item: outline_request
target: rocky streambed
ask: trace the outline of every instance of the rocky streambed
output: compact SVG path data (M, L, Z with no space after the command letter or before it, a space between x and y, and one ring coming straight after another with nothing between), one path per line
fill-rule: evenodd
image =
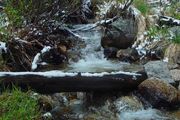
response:
M8 72L0 72L1 82L8 86L10 82L25 87L29 85L36 90L40 90L47 94L33 93L32 97L38 99L40 105L43 113L42 118L56 120L60 119L79 120L176 120L180 119L180 61L180 45L175 43L171 43L171 37L175 34L179 34L179 28L178 19L174 19L167 17L162 17L162 11L158 10L162 7L158 2L146 1L151 7L151 15L142 15L140 11L129 2L123 4L113 1L104 3L98 6L99 11L94 18L87 18L92 15L91 0L83 1L82 11L73 13L76 15L81 13L84 17L70 18L71 22L66 24L53 20L48 20L48 22L39 21L38 24L29 24L25 27L17 32L6 44L1 41L0 45L2 56L6 63ZM171 34L162 34L150 27L151 26L161 29L161 24L167 25ZM165 0L163 4L171 3ZM73 84L73 80L77 82Z

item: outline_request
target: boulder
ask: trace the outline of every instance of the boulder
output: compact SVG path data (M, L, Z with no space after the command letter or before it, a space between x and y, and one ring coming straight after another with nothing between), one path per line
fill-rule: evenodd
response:
M118 113L129 111L135 111L143 109L143 105L139 98L133 95L129 95L131 96L123 96L117 99L114 103L114 105L116 109L117 112L118 110Z
M120 50L118 51L116 55L117 58L121 61L130 62L134 62L138 60L140 58L138 53L136 49L134 49L128 48L130 49Z
M109 47L114 47L120 49L125 49L129 47L131 47L134 42L136 38L137 30L137 26L136 28L135 22L134 20L130 18L131 19L124 19L120 18L114 22L106 27L105 31L102 36L101 41L101 42L102 47L106 48Z
M150 52L146 55L147 57L148 58L152 60L162 60L164 57L165 51L168 47L170 44L170 42L166 40L162 40L154 42L153 42L147 47L149 51Z
M175 27L171 27L169 30L175 35L180 35L180 26L173 26Z
M172 77L175 81L180 82L180 69L175 69L170 71Z
M107 58L116 58L116 56L118 49L113 47L107 47L109 48L104 48L104 56Z
M166 50L165 54L165 58L167 58L169 63L178 64L180 64L180 44L170 44L168 48Z
M38 105L40 106L41 110L45 111L49 111L52 110L53 106L53 101L51 97L49 96L42 95L38 97Z
M180 101L178 97L178 93L179 94L177 89L171 85L167 83L162 80L157 79L153 78L149 78L151 79L148 79L143 82L139 85L138 89L140 93L152 106L157 108L162 107L168 107L172 105L178 104Z
M138 47L140 43L143 43L145 39L145 35L144 34L146 30L146 25L147 27L146 23L146 19L145 18L138 9L134 7L129 7L133 10L130 11L132 11L135 18L135 20L137 27L137 33L136 40L133 45L133 49L134 48Z
M148 15L146 19L147 25L149 27L154 26L158 23L158 19L159 19L158 15Z
M170 83L174 84L175 83L170 74L170 71L169 71L167 63L166 63L162 61L151 61L147 63L144 65L144 66L147 73L148 77L155 77L160 79L161 80L165 81L166 83Z

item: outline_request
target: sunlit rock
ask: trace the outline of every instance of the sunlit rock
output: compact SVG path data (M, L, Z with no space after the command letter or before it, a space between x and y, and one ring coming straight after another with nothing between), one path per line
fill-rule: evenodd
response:
M139 91L142 96L153 106L158 108L159 107L167 107L172 105L179 104L180 101L178 99L178 94L179 94L177 89L171 85L167 83L162 80L159 80L155 78L151 78L147 80L146 80L140 84L138 88L139 88Z
M168 61L169 63L180 64L180 44L172 44L166 49L165 56L166 57L168 58Z
M148 63L144 65L146 71L148 75L148 77L154 77L159 78L159 79L164 81L165 82L170 83L174 83L174 81L171 76L170 73L170 71L169 71L167 63L166 63L162 61L152 61L148 62Z
M179 69L175 69L170 71L172 77L175 81L180 82L180 70Z

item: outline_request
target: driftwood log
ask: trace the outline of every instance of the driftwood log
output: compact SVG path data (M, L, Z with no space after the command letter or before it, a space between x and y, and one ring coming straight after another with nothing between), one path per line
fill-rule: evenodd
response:
M180 26L180 20L167 16L160 16L159 19L160 25L164 25L175 26Z
M40 93L45 93L68 92L75 92L80 91L84 92L93 91L129 91L135 89L140 83L146 79L147 79L147 73L143 71L134 73L124 72L119 72L105 73L107 72L101 73L65 73L58 71L51 71L47 72L0 72L0 84L4 87L10 86L13 84L17 85L23 88L25 88L29 87Z

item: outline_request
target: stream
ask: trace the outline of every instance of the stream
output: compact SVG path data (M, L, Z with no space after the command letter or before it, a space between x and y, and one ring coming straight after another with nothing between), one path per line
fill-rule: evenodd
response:
M117 100L112 104L115 105L116 112L117 112L115 116L113 115L114 113L108 108L112 108L111 104L107 104L108 102L104 105L99 107L92 107L94 108L93 112L96 112L93 114L85 109L87 106L84 105L84 99L80 98L73 102L68 103L72 109L76 117L77 115L79 120L80 118L86 116L86 115L89 117L84 117L88 119L92 118L97 117L96 119L99 120L103 119L108 120L178 120L174 118L173 118L168 115L166 111L161 112L163 111L156 109L152 108L150 104L146 105L150 107L144 107L140 101L135 101L138 99L131 99L132 96L121 96L122 99L118 100ZM117 60L107 60L104 56L103 52L103 48L99 46L101 46L101 40L102 34L101 29L97 27L98 28L91 29L93 27L93 24L87 24L85 25L74 25L72 30L76 31L76 35L83 39L86 45L81 51L82 53L82 57L76 62L70 61L68 68L64 71L67 72L90 72L95 73L108 72L119 71L123 71L125 67L130 66L132 66L130 64L125 62L121 62ZM102 117L98 118L95 114L101 114ZM81 94L86 96L85 93L79 93ZM104 116L106 116L105 114L110 115L106 117ZM89 28L91 30L85 30ZM82 28L81 30L78 28ZM99 96L100 100L101 96Z
M87 85L83 88L87 89L91 85L92 89L97 87L103 90L100 91L92 90L83 92L79 91L67 92L63 92L47 95L43 95L50 99L47 100L52 108L47 111L43 111L50 114L53 119L72 120L179 120L180 116L180 109L172 111L170 107L166 109L162 107L157 109L152 106L154 105L145 100L145 99L138 90L139 84L144 81L138 82L137 76L142 76L135 73L141 71L147 73L143 60L141 65L141 59L139 59L131 64L132 63L126 62L120 62L119 58L113 59L109 59L105 58L103 45L101 45L101 39L103 35L102 27L96 26L98 24L94 23L83 24L79 23L75 25L71 23L69 23L70 28L67 28L75 39L76 37L80 38L78 42L82 42L82 45L78 43L71 48L65 47L65 54L67 51L67 61L63 61L62 64L56 66L45 62L42 56L45 52L50 53L49 51L54 48L56 42L59 41L60 37L50 33L49 34L55 42L50 46L46 46L38 53L36 55L30 62L27 60L29 64L32 61L31 69L26 72L1 72L0 76L4 81L4 76L8 78L12 77L16 79L22 78L23 75L27 75L32 80L31 76L37 76L33 78L39 77L38 81L43 79L40 78L44 78L45 82L42 82L41 87L48 90L48 85L52 88L61 88L60 85L65 86L67 81L72 81L73 78L77 81L75 85L73 80L72 84L68 84L68 88L74 87L78 87L82 88L81 84L84 79L81 78L86 78L91 81L85 81L84 84ZM132 89L134 90L128 89L115 91L114 86L112 90L104 93L105 89L100 87L106 82L99 82L100 78L107 81L105 85L109 87L111 82L109 82L110 78L102 78L105 76L111 77L115 81L113 85L115 86L118 85L131 87L130 84L139 83ZM133 22L130 24L131 20L124 20L124 24L119 17L119 19L115 25L123 30L125 29L125 32L129 34L128 37L131 38L130 33L136 31ZM139 42L139 47L131 47L133 48L137 48L137 55L139 51L144 53L142 59L146 54L146 49L145 49L147 45L153 43L153 41L147 41L150 39L145 39L145 33L143 29L141 34L143 39ZM140 17L137 12L132 7L130 10L134 11L135 19L133 16L133 20L142 22ZM88 5L91 3L91 0L82 0L85 2L84 7L85 12L90 9ZM99 10L102 12L106 11L107 15L106 6L107 10L111 8L111 4L116 6L116 2L113 2L109 5L104 5L105 9ZM0 41L0 52L1 54L3 49L6 54L6 44ZM131 80L122 78L126 75L132 75ZM64 84L60 83L58 84L57 78L61 78ZM129 49L130 45L126 49L118 48L118 50L124 50ZM95 84L89 84L94 80L97 80ZM159 89L156 90L160 92L158 93L161 99L161 92ZM19 41L26 45L26 41L24 42L20 39ZM119 76L118 72L123 74L123 77ZM143 28L143 24L139 24L138 26ZM122 84L116 84L120 81L123 81ZM123 36L120 36L123 40L129 40L123 38ZM42 72L40 67L38 70L38 66L42 67ZM154 71L157 72L162 72L164 70L160 71ZM12 58L16 58L17 54ZM47 80L50 84L46 84ZM35 82L35 86L39 86ZM28 48L28 45L23 48ZM128 84L123 84L128 81ZM17 53L21 51L20 48ZM14 49L10 50L14 52ZM56 58L59 60L59 56ZM156 93L154 91L151 93ZM124 36L127 34L123 34ZM52 40L50 39L48 42ZM23 49L24 51L27 49ZM143 80L147 80L146 78ZM102 21L98 22L101 23ZM166 89L164 88L167 93Z
M70 61L68 70L66 71L69 72L112 72L119 71L123 70L123 67L129 65L129 63L121 62L120 62L117 60L107 60L104 56L103 49L101 46L101 44L102 30L99 28L98 27L91 29L94 25L95 24L87 24L85 25L74 25L74 29L75 29L77 35L85 42L86 46L81 51L82 56L81 59L76 62ZM78 30L78 28L83 28L80 30ZM82 29L84 28L85 30ZM77 32L76 30L77 28ZM87 30L88 29L90 30Z

